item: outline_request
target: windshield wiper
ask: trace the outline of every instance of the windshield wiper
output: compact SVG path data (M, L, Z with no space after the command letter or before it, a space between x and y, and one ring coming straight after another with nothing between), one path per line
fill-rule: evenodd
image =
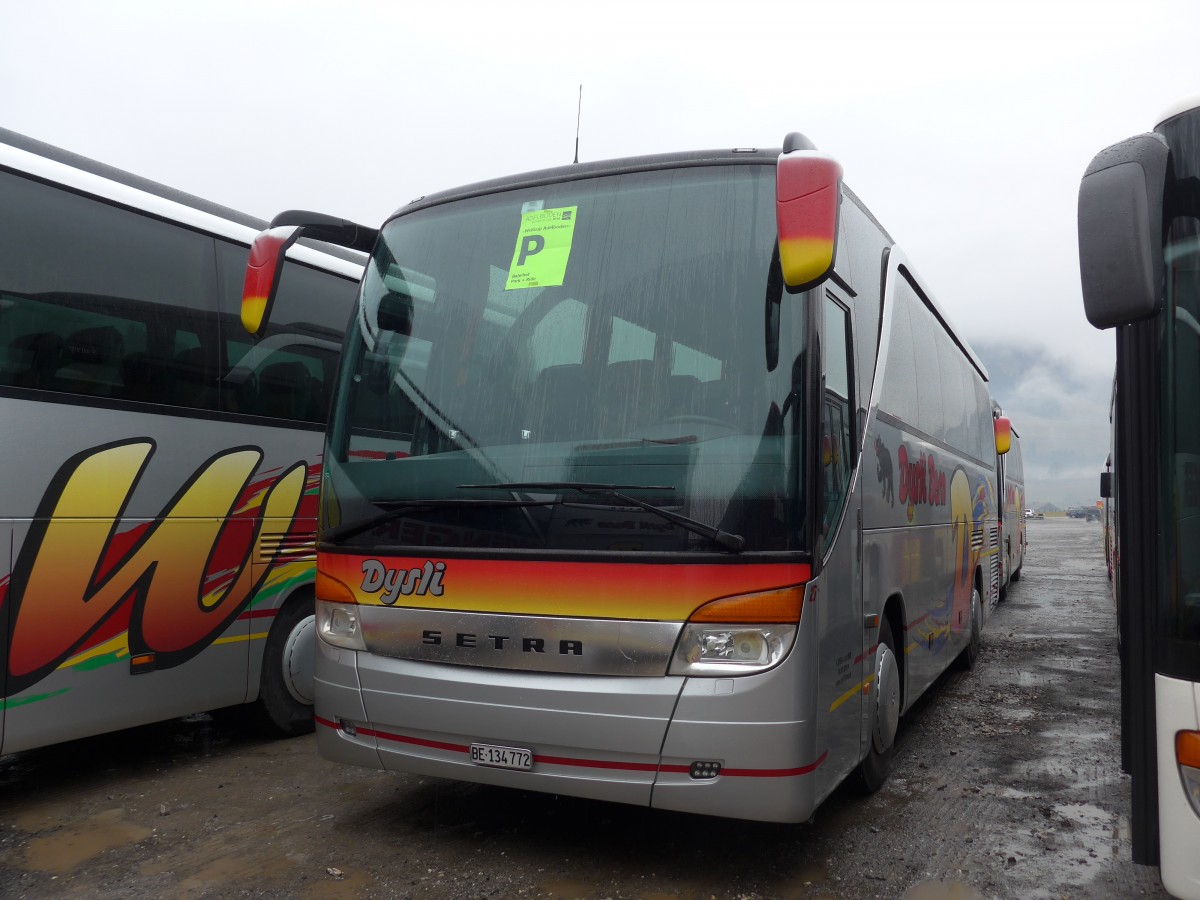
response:
M413 514L444 508L485 508L522 507L553 505L556 501L521 500L417 499L398 501L378 501L375 505L396 507L387 511L356 521L325 529L319 536L320 541L335 543L393 520Z
M675 487L628 484L609 484L585 482L506 482L490 484L465 484L456 486L461 489L492 489L521 492L573 490L583 494L604 494L652 513L691 532L708 538L722 547L736 553L744 549L746 542L744 536L729 533L690 517L666 510L624 493L629 490L674 491Z

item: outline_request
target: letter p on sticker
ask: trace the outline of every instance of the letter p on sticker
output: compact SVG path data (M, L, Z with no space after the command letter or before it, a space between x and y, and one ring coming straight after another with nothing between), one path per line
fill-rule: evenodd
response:
M532 255L538 253L544 249L545 243L545 238L539 234L532 234L523 236L520 248L518 253L517 266L524 266L527 258Z

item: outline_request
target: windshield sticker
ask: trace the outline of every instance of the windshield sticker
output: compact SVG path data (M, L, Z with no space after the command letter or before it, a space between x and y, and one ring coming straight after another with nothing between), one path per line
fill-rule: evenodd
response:
M505 288L509 290L562 285L572 245L577 206L524 212Z

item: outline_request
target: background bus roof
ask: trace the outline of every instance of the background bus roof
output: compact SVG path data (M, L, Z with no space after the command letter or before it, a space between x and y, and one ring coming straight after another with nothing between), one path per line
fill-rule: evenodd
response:
M0 128L0 145L5 145L62 165L195 210L258 231L264 230L270 225L267 221L196 196L7 129ZM361 266L365 264L365 254L318 242L301 241L311 248ZM11 162L0 155L0 167L10 166ZM17 171L25 171L21 166L16 165Z

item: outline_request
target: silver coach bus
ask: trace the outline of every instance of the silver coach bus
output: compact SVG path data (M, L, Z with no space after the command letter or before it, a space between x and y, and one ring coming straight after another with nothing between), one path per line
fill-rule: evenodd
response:
M422 198L397 212L378 232L345 348L325 451L318 549L316 710L319 748L328 759L364 766L746 819L804 821L837 784L853 773L870 790L886 778L899 717L955 658L974 664L984 620L998 596L996 439L984 369L890 237L841 181L841 167L793 134L783 150L699 152L574 165L475 185ZM282 214L255 247L262 259L300 234L361 243L367 230L314 213ZM248 328L257 328L273 270L266 262L248 278Z
M297 247L282 273L271 331L252 341L238 321L249 246L263 222L11 132L0 130L0 429L0 744L5 753L249 701L263 723L286 734L311 730L314 548L320 455L328 398L364 257Z
M1023 465L1019 435L1010 425L1010 444L1008 452L997 457L998 511L1000 522L1000 560L999 571L1000 581L999 596L1003 600L1011 583L1020 580L1028 542L1025 513L1026 496L1024 484ZM1005 418L1002 408L993 400L992 406L994 419L1000 420Z

